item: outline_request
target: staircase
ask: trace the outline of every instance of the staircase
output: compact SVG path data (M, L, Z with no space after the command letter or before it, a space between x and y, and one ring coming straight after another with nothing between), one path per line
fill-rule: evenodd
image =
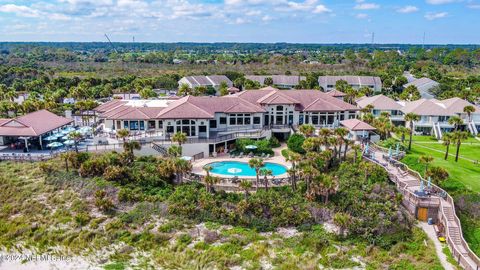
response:
M434 134L435 136L439 141L442 137L442 132L440 126L440 124L438 123L434 123L433 126Z
M152 143L152 148L159 153L164 156L168 156L168 151L166 147L162 145L160 145L156 143Z
M468 123L468 127L471 134L475 136L478 134L478 130L474 121L472 121Z

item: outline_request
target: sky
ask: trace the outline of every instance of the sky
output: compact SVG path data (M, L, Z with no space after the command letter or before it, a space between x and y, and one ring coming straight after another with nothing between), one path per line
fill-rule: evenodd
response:
M421 44L425 32L425 44L480 44L480 33L477 28L480 23L480 0L404 0L400 1L372 0L176 0L0 0L0 41L105 41L105 32L114 42L131 42L135 36L135 42L259 42L266 43L277 42L300 43L370 43L375 32L375 43L398 43Z

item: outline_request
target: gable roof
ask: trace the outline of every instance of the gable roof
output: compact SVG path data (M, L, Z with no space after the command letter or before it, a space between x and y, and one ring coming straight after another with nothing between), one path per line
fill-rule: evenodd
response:
M351 131L361 131L368 130L372 131L377 129L367 123L364 122L357 119L348 119L346 120L340 121L341 126L342 125Z
M480 114L480 107L473 104L463 99L456 97L453 98L437 101L437 103L443 104L450 113L455 114L461 114L465 112L463 111L466 106L472 106L474 107L476 111L475 110L474 114Z
M368 76L354 76L349 75L345 76L320 76L318 80L320 85L335 85L337 81L342 80L347 81L348 84L353 85L368 85L381 86L382 83L380 77Z
M327 92L326 93L326 94L331 96L334 97L345 97L346 95L346 94L338 90L335 89Z
M266 78L272 78L273 84L276 85L289 85L294 86L298 85L301 80L305 80L306 78L305 76L287 75L248 75L244 77L250 80L259 82L262 86L263 85Z
M384 95L380 94L381 95L377 95L369 97L365 97L357 101L357 105L362 108L364 108L370 105L374 106L375 109L380 110L399 110L403 107L402 106L394 100Z
M432 99L435 97L430 92L431 89L439 85L439 83L429 78L423 77L422 78L413 80L413 81L408 83L404 85L404 89L405 88L412 85L417 87L420 93L422 98L428 99Z
M1 119L3 120L0 124L0 136L39 136L73 122L74 120L63 117L57 115L46 110L40 110L12 119Z
M405 114L410 113L414 113L421 116L428 116L435 115L446 116L450 116L454 114L450 112L449 112L444 105L434 102L434 100L426 99L420 99L420 100L409 102L406 103L405 106L401 109Z

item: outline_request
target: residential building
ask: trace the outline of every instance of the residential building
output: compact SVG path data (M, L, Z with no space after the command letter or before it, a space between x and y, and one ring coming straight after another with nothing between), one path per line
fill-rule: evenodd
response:
M331 91L335 89L336 82L340 80L346 81L349 85L355 89L359 89L363 87L367 87L371 88L375 92L380 92L382 88L382 83L380 77L368 76L320 76L318 80L319 82L319 86L322 87L325 92Z
M428 99L422 99L410 102L402 101L396 101L383 95L377 95L375 96L362 98L357 101L357 105L361 108L365 108L369 105L373 105L372 114L377 117L383 112L388 112L393 123L397 125L401 124L410 125L403 120L406 113L413 113L420 116L420 121L414 122L414 126L415 132L434 135L440 139L442 136L443 132L450 131L455 127L447 122L453 116L459 116L464 122L462 129L465 125L472 134L477 135L480 128L480 107L474 105L465 100L458 98L453 98L444 100ZM475 112L471 113L470 117L464 111L465 106L474 106Z
M412 85L417 87L420 93L422 98L427 99L432 99L435 97L434 96L431 92L432 89L440 85L439 84L439 83L435 81L425 77L422 78L413 80L413 81L408 83L403 86L405 88Z
M299 85L300 81L305 79L307 78L303 76L289 75L248 75L244 78L260 83L260 85L264 85L265 83L265 79L267 78L271 78L273 82L273 86L274 86L281 89L292 89Z
M316 128L327 127L333 128L339 126L340 121L355 118L358 108L354 106L320 91L308 90L283 91L271 87L258 90L249 90L221 97L188 96L175 100L148 100L132 101L114 100L101 105L96 109L104 126L108 130L128 129L134 132L155 132L161 134L158 139L168 140L175 132L184 132L192 141L199 140L208 144L209 150L203 150L211 152L216 148L216 144L226 144L240 137L261 138L269 137L273 135L287 137L295 126L303 124L313 124Z
M376 117L380 116L383 111L389 114L391 119L394 124L403 124L404 120L404 114L402 111L403 106L399 103L391 98L381 94L369 97L364 97L360 99L356 102L359 107L363 109L369 105L373 106L371 113Z
M178 83L180 87L182 84L186 84L191 88L193 88L201 86L206 87L211 87L217 90L218 90L222 82L226 82L228 87L232 87L233 83L229 78L224 75L210 75L208 76L189 76L181 78Z

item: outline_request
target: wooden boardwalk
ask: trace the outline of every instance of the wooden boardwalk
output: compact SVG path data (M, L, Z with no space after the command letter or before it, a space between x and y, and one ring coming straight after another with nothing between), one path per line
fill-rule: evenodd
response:
M398 191L403 194L403 205L414 215L418 217L420 208L427 208L427 217L432 219L438 223L443 224L446 239L453 256L460 266L467 270L480 270L480 258L469 248L468 244L463 237L460 220L456 215L453 198L449 194L439 187L432 184L431 187L427 187L427 183L418 172L412 170L406 165L388 157L388 150L375 146L370 148L374 153L374 158L370 155L364 157L364 158L381 166L387 171L391 180L396 184ZM426 194L419 193L422 178L424 186Z

